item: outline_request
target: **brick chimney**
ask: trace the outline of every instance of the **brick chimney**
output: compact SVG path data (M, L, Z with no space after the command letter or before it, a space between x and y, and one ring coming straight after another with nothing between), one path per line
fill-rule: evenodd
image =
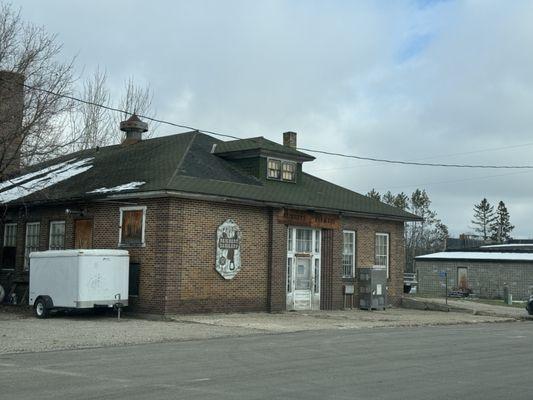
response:
M297 132L288 131L283 133L283 145L291 148L296 149L297 145Z
M148 124L139 119L139 117L134 113L131 117L124 121L120 122L120 130L126 133L126 136L122 143L124 145L133 144L142 141L142 134L148 131Z
M22 129L22 125L24 102L24 89L23 85L25 79L23 75L15 72L5 71L0 71L0 180L20 170L21 164L21 147L23 139Z

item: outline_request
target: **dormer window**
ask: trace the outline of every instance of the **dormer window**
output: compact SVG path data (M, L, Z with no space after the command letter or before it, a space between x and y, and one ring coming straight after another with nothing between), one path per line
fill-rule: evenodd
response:
M287 181L293 182L295 181L296 169L296 164L293 162L289 162L286 161L282 162L282 180Z
M269 158L268 161L268 178L273 179L277 179L277 180L281 179L281 160L273 159Z
M290 182L296 182L296 162L277 159L272 158L268 158L267 176L269 179L280 180Z

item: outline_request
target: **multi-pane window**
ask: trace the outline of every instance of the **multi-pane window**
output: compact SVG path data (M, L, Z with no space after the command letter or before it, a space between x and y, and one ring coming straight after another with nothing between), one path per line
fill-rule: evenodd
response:
M63 250L65 247L65 221L50 221L49 245L49 250Z
M6 223L4 226L3 248L2 257L2 267L15 267L16 251L16 245L17 227L17 223Z
M353 277L355 272L355 231L344 231L343 234L343 277Z
M288 250L289 252L293 251L293 230L292 228L288 228L287 234L288 236L288 244L287 242Z
M385 233L376 233L375 242L375 265L385 267L387 270L387 278L389 275L389 234Z
M286 161L272 158L268 158L267 165L267 176L269 179L282 180L282 181L295 182L296 180L296 163L292 161Z
M124 207L120 209L120 222L119 243L122 245L144 245L145 221L145 217L146 207Z
M313 239L312 241L313 230L309 229L296 229L296 253L310 253L313 249L312 245Z
M319 258L315 258L314 261L314 279L315 277L314 284L314 291L315 293L319 293L320 291L320 260Z
M25 250L24 269L27 270L29 269L29 256L31 252L38 251L39 249L40 226L40 222L35 222L31 223L27 223L26 225L25 246Z
M296 171L296 165L294 162L290 162L284 161L282 164L282 180L294 182L295 181Z
M315 236L315 253L320 253L320 243L321 233L319 230L315 230L314 232Z
M268 159L268 178L275 179L280 179L281 177L281 161L276 159Z
M292 292L292 261L293 259L289 257L288 259L287 257L287 291L288 293Z
M6 223L4 226L4 235L3 246L6 247L16 247L16 236L17 224L15 223Z

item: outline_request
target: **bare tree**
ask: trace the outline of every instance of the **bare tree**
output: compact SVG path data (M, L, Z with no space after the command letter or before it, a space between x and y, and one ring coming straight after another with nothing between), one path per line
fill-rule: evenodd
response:
M91 77L84 83L81 98L87 103L77 102L74 112L69 113L70 123L68 130L71 140L71 150L74 151L108 145L112 144L115 138L113 122L111 111L99 106L109 104L110 96L107 86L107 74L97 69Z
M126 119L133 113L151 117L155 115L152 109L152 92L149 86L143 87L136 84L131 77L125 84L123 94L118 103L114 106L111 102L110 92L107 86L107 74L98 70L85 82L80 96L86 103L78 103L75 112L71 113L70 124L68 131L70 132L73 151L120 143L123 138L123 134L119 129L119 122ZM124 113L113 111L99 105L108 105L126 112ZM155 126L151 123L149 134L153 134Z
M118 104L118 109L124 110L126 114L116 113L115 116L115 124L117 127L120 121L128 118L131 114L135 114L154 118L155 116L152 105L153 93L149 85L143 86L138 85L131 76L125 83L123 94ZM150 125L150 129L147 133L149 138L157 128L157 124L151 123ZM124 137L122 132L118 131L117 141L122 141Z
M68 146L63 135L66 112L72 110L73 102L67 99L49 92L54 92L64 96L70 94L73 86L73 60L64 63L56 59L62 48L55 35L50 34L42 27L22 21L20 11L14 10L10 4L0 4L0 70L13 72L25 77L25 85L22 112L22 128L9 131L3 130L0 140L0 176L19 167L21 161L22 166L34 163L66 151ZM0 118L13 118L10 114L1 113ZM21 156L17 158L12 154L20 152ZM23 85L21 79L15 85ZM9 89L3 94L16 91ZM0 82L3 86L11 83ZM7 124L11 121L0 121ZM4 97L3 101L10 100ZM28 86L36 89L29 89Z

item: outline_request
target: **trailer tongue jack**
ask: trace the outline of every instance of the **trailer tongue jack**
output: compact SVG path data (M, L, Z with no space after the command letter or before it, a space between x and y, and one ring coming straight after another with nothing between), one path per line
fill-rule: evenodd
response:
M121 297L120 293L118 293L114 296L116 300L118 300L114 305L113 307L117 310L117 318L119 322L121 318L121 311L124 306L125 305L121 302L120 301Z

